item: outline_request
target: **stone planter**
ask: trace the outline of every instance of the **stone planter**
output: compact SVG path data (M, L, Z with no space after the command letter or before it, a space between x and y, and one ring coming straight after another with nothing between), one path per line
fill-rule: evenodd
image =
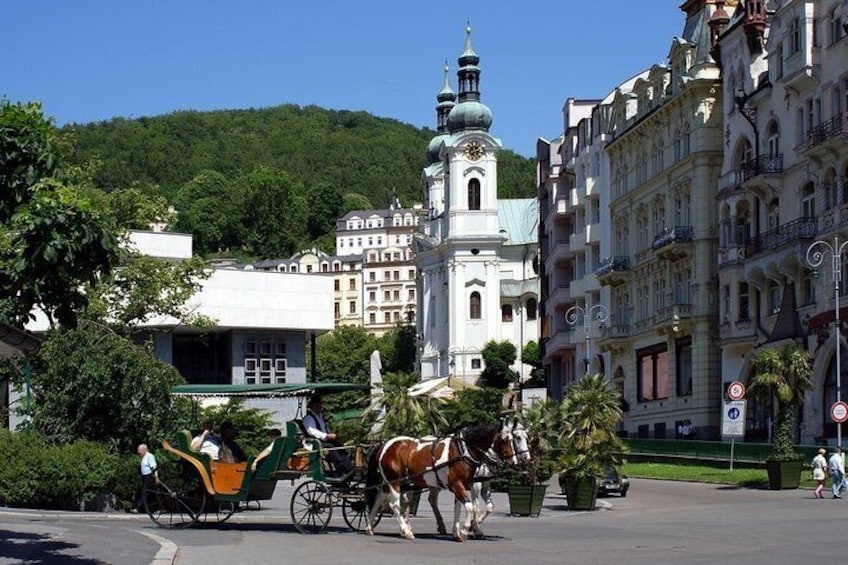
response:
M803 461L788 461L766 460L766 468L768 476L769 487L771 490L794 489L798 488L800 484L800 480L803 467Z
M582 477L566 476L564 483L564 491L566 495L569 510L579 510L583 511L594 510L596 505L598 490L598 481L596 477Z
M538 517L541 511L548 484L526 485L511 484L508 488L508 496L510 507L510 514L516 516L525 516Z

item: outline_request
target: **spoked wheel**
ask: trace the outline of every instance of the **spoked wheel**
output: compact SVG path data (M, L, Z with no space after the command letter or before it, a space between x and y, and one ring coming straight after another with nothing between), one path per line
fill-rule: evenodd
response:
M346 494L342 495L342 513L345 521L349 528L358 531L363 531L366 526L370 511L364 494L357 493L355 494ZM373 526L375 528L382 518L382 513L377 512Z
M332 516L332 496L328 487L322 483L315 481L307 481L299 486L292 495L290 506L291 517L296 528L302 533L321 533L326 529Z
M168 461L158 467L159 483L151 483L145 490L145 509L149 516L160 528L184 528L194 525L202 515L205 507L207 495L198 472L192 467L180 461Z
M199 517L199 521L208 524L220 524L228 520L235 512L237 508L237 503L232 501L218 501L213 499L207 502L205 510Z

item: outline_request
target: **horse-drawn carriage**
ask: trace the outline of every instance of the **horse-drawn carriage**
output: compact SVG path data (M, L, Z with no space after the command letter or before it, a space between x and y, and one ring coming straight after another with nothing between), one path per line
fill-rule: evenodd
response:
M316 393L326 394L352 390L367 390L368 386L343 383L311 383L253 386L231 385L181 385L171 390L173 395L195 397L230 397L297 398L298 406L296 417L286 422L286 435L274 439L270 453L253 468L253 456L240 463L217 461L191 448L191 437L188 431L178 433L174 445L164 440L162 446L169 456L159 463L158 482L152 482L146 487L145 502L147 513L156 524L165 528L189 527L200 522L223 523L243 504L271 499L278 480L303 480L294 491L290 503L290 514L295 527L302 533L318 533L326 531L335 508L341 508L342 517L349 528L371 533L383 515L383 506L388 506L397 519L402 535L411 538L412 533L400 509L401 491L429 489L431 503L441 532L446 531L436 503L437 491L448 488L456 495L454 535L461 540L470 528L479 534L477 507L480 470L501 461L514 462L527 451L526 437L511 422L503 421L499 426L476 426L447 437L418 439L401 436L379 444L353 446L354 471L342 476L328 475L327 449L321 441L306 435L301 420L303 401ZM462 506L466 511L465 528L461 527L458 516Z
M286 435L275 438L269 454L253 468L254 456L237 464L212 459L209 455L191 449L191 435L186 429L178 432L174 443L163 441L162 446L169 456L159 463L159 481L148 484L144 497L147 513L156 524L165 528L180 528L202 523L221 523L229 519L240 506L271 499L278 481L309 479L298 486L291 498L290 513L295 527L303 533L318 533L327 528L335 507L340 508L345 521L351 529L362 529L367 512L363 485L367 445L353 448L357 465L353 472L343 477L329 476L326 451L320 440L306 436L301 420L303 400L316 393L327 394L353 390L368 390L368 386L343 383L311 383L249 386L235 385L183 385L172 388L172 395L180 397L205 398L215 397L242 398L298 398L297 417L286 422Z

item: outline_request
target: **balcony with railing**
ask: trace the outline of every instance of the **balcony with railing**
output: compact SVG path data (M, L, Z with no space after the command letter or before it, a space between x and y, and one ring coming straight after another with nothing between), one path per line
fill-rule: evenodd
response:
M760 155L751 161L743 164L742 170L745 183L761 175L773 175L783 173L783 154L777 155Z
M733 191L741 189L743 183L745 179L744 171L741 169L733 169L723 174L719 179L718 192L719 196L723 196Z
M817 219L813 217L802 217L757 235L746 245L745 256L749 258L761 253L772 251L799 240L811 240L817 235Z
M848 111L843 111L810 130L807 134L806 152L811 153L816 153L819 151L825 151L829 146L845 143L845 138L848 137Z
M626 282L630 279L631 262L629 256L616 256L612 257L608 257L602 260L599 266L595 271L595 275L601 285L618 286Z
M692 226L676 226L674 227L666 227L659 233L655 235L652 245L652 248L658 257L670 260L677 260L685 256L691 252L694 231Z

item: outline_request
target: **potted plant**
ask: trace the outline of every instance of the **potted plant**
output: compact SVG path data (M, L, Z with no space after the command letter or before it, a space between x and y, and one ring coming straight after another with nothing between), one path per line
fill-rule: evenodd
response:
M601 374L583 376L568 388L563 405L564 418L567 424L562 439L563 454L558 461L558 468L570 510L591 510L595 508L599 481L613 468L620 470L626 447L616 432L617 427L623 416L619 391Z
M539 516L548 486L547 482L553 474L555 450L558 445L563 423L561 402L550 401L538 402L529 407L518 417L527 432L530 458L515 470L506 470L501 477L501 481L506 481L511 514L521 516Z
M766 466L770 488L776 490L783 489L798 488L803 464L802 456L796 451L795 433L799 408L803 401L804 393L812 389L812 371L809 354L793 343L781 348L761 348L755 353L751 363L754 374L749 383L749 391L752 396L761 399L775 398L777 412L774 425L772 449L766 461Z

